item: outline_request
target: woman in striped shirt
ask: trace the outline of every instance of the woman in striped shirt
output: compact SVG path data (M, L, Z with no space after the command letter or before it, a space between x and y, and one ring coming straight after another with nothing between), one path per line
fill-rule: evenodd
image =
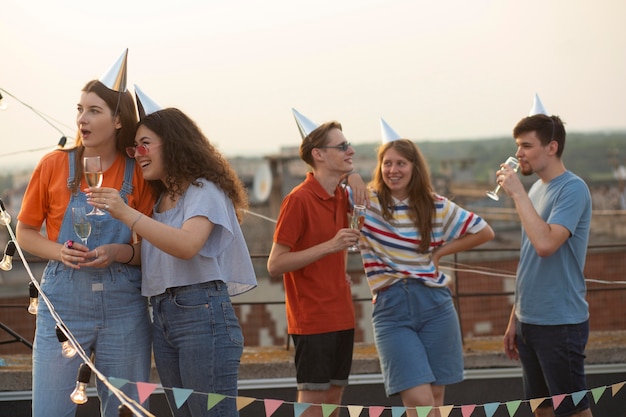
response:
M495 233L482 218L434 192L431 185L429 169L418 147L408 139L397 139L382 145L378 152L378 161L369 190L370 203L362 231L360 247L367 279L374 297L373 325L387 396L400 394L408 416L416 416L415 406L435 406L429 416L439 416L437 407L443 405L445 385L462 381L463 361L460 327L448 283L450 278L439 270L439 261L441 257L473 248L492 239Z

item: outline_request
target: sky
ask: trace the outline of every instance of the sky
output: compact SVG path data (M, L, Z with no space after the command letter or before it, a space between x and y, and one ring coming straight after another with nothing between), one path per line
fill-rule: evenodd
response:
M202 0L116 0L93 2L70 0L3 0L0 10L0 88L19 99L24 105L2 92L8 108L0 112L0 171L16 164L35 165L39 158L57 144L61 134L29 108L41 113L70 139L75 138L76 105L85 82L100 78L128 47L128 87L132 93L134 83L163 107L178 107L193 119L226 157L275 155L283 146L298 146L301 139L291 111L292 107L317 123L333 120L341 121L346 138L354 144L379 142L381 116L401 135L419 142L510 136L513 125L529 113L536 92L549 113L561 115L568 131L626 131L626 3L622 0L440 0Z

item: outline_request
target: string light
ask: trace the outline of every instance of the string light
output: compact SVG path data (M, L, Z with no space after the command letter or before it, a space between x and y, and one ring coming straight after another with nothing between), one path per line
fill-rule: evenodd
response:
M0 225L6 226L10 225L11 221L11 217L9 213L7 212L3 202L1 198L0 200Z
M15 242L12 240L7 243L5 249L3 258L0 264L0 269L6 271L10 271L12 268L12 259L15 254L16 248Z
M39 299L39 292L37 288L32 280L29 284L29 301L28 312L31 314L35 315L37 314Z
M15 96L6 90L0 87L0 90L17 101L21 104L26 107L38 116L54 129L62 135L57 145L58 147L63 148L67 142L67 138L63 131L50 121L54 119L49 116L45 115L41 112L19 99ZM1 92L0 95L0 110L5 110L8 108L8 104L4 101ZM61 124L61 123L55 120L58 123Z
M91 377L91 369L86 363L82 363L79 368L77 378L76 386L75 390L71 393L70 397L73 402L77 404L82 404L86 403L88 399L86 391L87 385Z
M61 344L62 354L65 358L70 358L76 355L77 351L71 343L69 342L68 338L58 324L57 324L55 328L57 338Z

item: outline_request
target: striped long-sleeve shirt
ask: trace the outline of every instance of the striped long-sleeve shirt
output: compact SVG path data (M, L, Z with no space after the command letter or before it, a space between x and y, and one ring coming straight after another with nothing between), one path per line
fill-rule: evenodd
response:
M394 217L390 223L383 219L380 203L377 194L370 190L370 204L362 230L360 246L364 267L370 288L373 293L398 281L405 278L418 279L428 286L437 287L445 287L451 278L442 273L438 274L432 260L431 253L436 248L467 233L476 233L488 224L475 213L466 210L444 197L436 195L435 200L436 213L433 226L430 248L427 253L417 252L422 237L408 213L408 207L404 202L395 200Z

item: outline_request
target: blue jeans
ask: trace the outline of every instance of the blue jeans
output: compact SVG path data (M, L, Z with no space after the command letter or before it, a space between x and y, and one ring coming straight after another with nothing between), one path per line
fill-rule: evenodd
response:
M445 385L460 382L463 378L463 360L462 341L459 322L449 288L430 288L415 279L405 279L392 285L385 290L378 292L372 315L375 341L379 356L387 396L391 396L413 387L423 384Z
M238 416L236 404L238 373L240 359L243 352L243 334L229 297L226 284L221 281L210 281L204 283L168 289L164 294L151 297L153 312L153 346L156 366L162 385L167 388L180 388L191 389L195 391L179 409L172 392L166 388L165 393L174 417L197 417L201 416L220 417L229 417ZM229 396L207 411L207 393L215 393Z
M122 378L133 382L149 380L151 361L151 330L147 299L141 295L141 272L139 267L115 263L106 268L91 268L71 269L56 261L50 261L45 268L41 282L42 292L49 298L55 310L88 356L95 354L95 365L104 376ZM74 417L77 406L68 397L75 387L78 369L82 361L78 355L70 359L61 356L61 347L55 332L55 323L45 302L40 300L36 322L36 330L33 348L33 401L33 417ZM91 216L92 232L87 244L92 249L104 244L130 241L130 230L120 222L112 219L108 213L103 216ZM103 417L117 417L120 401L97 379L97 388ZM61 226L58 243L70 239L77 240L71 220L71 206L86 206L84 193L72 197ZM121 390L138 402L138 393L134 384L126 384Z
M584 367L585 349L589 334L589 322L566 325L553 325L547 326L526 324L518 321L516 329L516 340L523 372L524 391L527 399L549 397L560 394L570 394L587 389ZM555 416L567 416L587 409L590 405L589 399L586 395L575 407L571 396L567 395L555 411ZM540 406L551 406L550 401L546 401Z

